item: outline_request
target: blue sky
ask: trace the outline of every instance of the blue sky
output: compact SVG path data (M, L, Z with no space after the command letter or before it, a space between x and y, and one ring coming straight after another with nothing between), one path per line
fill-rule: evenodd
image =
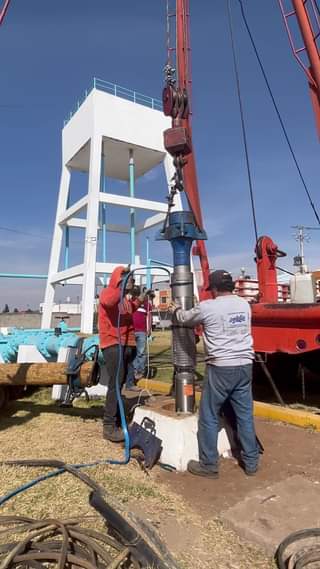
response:
M29 235L0 230L1 272L47 273L61 163L61 131L64 119L95 76L161 98L162 70L165 60L165 0L116 0L54 0L13 0L6 20L0 31L1 68L0 73L0 179L1 195L0 226L16 229ZM254 237L247 182L226 15L226 2L215 0L191 0L193 64L193 125L201 198L208 235L208 250L212 266L221 266L237 273L242 266L253 272ZM316 225L313 214L307 202L269 100L240 18L237 0L233 0L237 44L254 184L259 234L269 234L290 255L284 266L290 267L296 247L290 226L296 224ZM281 18L277 0L243 0L247 15L276 97L314 201L319 207L318 181L319 147L305 78L293 59ZM36 307L43 297L44 284L37 281L0 280L0 308L6 301L11 306ZM159 175L140 181L141 195L146 191L165 192L164 179ZM317 255L320 235L314 231L306 250L311 266L319 266ZM152 245L164 261L170 258L169 246Z

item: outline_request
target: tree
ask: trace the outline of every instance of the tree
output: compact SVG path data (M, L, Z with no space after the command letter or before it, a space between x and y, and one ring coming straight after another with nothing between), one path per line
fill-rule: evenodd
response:
M15 313L19 313L19 310L16 308L14 308L13 312Z
M4 309L3 307L2 313L9 313L10 311L8 304L5 304Z

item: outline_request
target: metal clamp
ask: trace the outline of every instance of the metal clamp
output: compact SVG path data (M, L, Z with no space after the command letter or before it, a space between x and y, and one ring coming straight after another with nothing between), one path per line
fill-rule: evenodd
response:
M76 352L68 364L65 372L68 377L68 386L63 400L61 401L60 406L65 407L72 407L73 400L85 394L86 401L89 401L89 396L86 388L81 385L80 380L80 371L81 367L86 360L86 352L92 348L90 347L82 353L83 337L79 342ZM93 358L94 363L88 387L95 385L98 383L100 376L100 367L98 363L99 347L95 345L95 350Z

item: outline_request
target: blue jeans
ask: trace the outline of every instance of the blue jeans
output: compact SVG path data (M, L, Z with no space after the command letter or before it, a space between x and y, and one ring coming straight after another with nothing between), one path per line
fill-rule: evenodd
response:
M126 388L132 388L135 384L135 373L143 373L145 368L145 364L146 358L145 354L146 338L146 332L135 332L136 346L136 356L133 361L129 363L126 381Z
M136 356L134 360L133 365L135 373L139 373L143 374L145 369L146 357L145 353L147 336L145 332L135 332L136 346Z
M134 360L133 360L129 362L127 370L127 373L125 385L127 389L129 389L135 385L135 379L134 374L135 372L133 362L134 364Z
M252 378L252 364L239 366L221 366L207 365L205 381L200 405L198 429L199 460L201 464L213 471L218 471L218 457L217 443L220 424L220 411L224 402L228 399L232 406L236 416L237 422L238 435L242 448L242 460L247 470L255 470L258 464L259 452L257 443L253 417Z

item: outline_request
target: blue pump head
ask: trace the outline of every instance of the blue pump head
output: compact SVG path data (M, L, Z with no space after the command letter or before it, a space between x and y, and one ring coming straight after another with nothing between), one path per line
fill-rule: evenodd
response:
M157 234L157 240L169 240L172 246L174 259L174 266L182 265L186 265L190 263L190 253L193 240L206 240L207 238L205 231L198 229L195 222L192 212L188 211L179 211L169 213L166 227Z

